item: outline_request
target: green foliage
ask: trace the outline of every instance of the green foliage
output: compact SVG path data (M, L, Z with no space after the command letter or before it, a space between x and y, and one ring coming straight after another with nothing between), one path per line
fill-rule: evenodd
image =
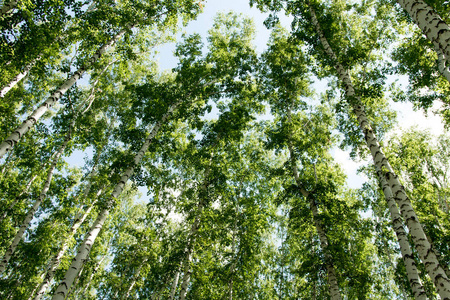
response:
M6 252L26 214L42 190L52 158L70 132L70 142L58 163L47 195L4 272L0 276L0 299L29 299L46 274L48 266L61 247L68 246L44 299L49 300L98 214L108 205L111 212L66 299L168 299L176 275L180 276L174 292L179 299L182 279L189 272L187 299L329 299L328 266L333 265L343 299L405 299L412 294L382 195L369 167L360 168L370 179L360 190L349 189L344 171L331 154L336 147L351 148L351 156L365 159L364 140L342 86L335 78L337 62L347 70L377 135L384 139L394 126L395 114L389 107L386 83L393 72L409 75L411 83L406 93L397 93L394 97L414 100L417 107L430 108L436 98L444 103L441 113L446 116L448 84L437 72L436 56L427 40L415 33L398 44L397 34L409 33L404 24L408 17L393 10L389 1L249 1L270 15L265 23L272 31L266 50L260 55L255 49L256 29L252 19L232 12L217 15L205 41L199 34L181 35L174 53L179 64L170 71L160 72L154 59L156 46L175 40L178 28L203 10L203 1L60 1L46 0L34 2L22 1L12 13L0 19L0 82L3 86L37 58L28 76L5 96L0 105L0 132L6 137L29 113L78 68L84 65L98 49L124 28L126 34L91 67L88 78L74 85L61 99L1 162L0 255ZM450 138L443 136L435 139L428 133L412 130L387 141L386 152L412 198L417 214L444 267L449 265L448 173ZM324 33L337 57L336 62L327 55L311 22L310 8L314 8ZM422 265L416 261L429 298L434 300L436 293ZM292 31L280 27L278 14L284 11L293 16ZM139 165L134 158L155 127L153 138ZM328 80L328 88L316 92L312 84L318 79ZM111 206L112 191L120 183L124 189ZM446 3L427 1L442 13L448 12ZM70 230L90 208L85 220L72 235ZM123 173L132 165L135 169L130 178L122 180ZM394 63L387 61L387 48L393 48Z

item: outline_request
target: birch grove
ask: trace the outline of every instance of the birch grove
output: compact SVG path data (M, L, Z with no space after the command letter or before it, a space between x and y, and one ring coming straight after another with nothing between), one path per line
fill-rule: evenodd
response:
M115 200L122 192L127 182L133 173L134 169L139 165L147 150L160 128L180 103L178 102L169 107L168 111L163 116L153 127L141 148L134 158L133 165L128 168L123 174L115 187L110 199L105 204L106 207L100 212L91 228L80 246L77 254L73 260L71 265L68 269L65 276L52 297L52 300L63 299L67 296L72 284L86 261L92 247L109 214L109 210L113 208Z
M400 213L396 204L391 190L383 175L382 171L378 168L376 172L377 173L378 179L382 187L387 203L390 213L394 230L396 234L404 262L406 267L406 271L409 282L414 294L415 299L427 299L426 294L422 285L409 243L407 239L407 234L403 226L403 225Z
M450 298L450 282L439 263L425 235L409 199L406 194L403 187L394 173L380 147L377 139L364 111L364 107L360 101L356 96L350 77L345 69L337 60L336 56L327 41L321 29L313 8L310 5L310 10L312 21L316 29L327 54L335 61L339 76L345 87L347 96L351 99L354 112L358 119L359 125L365 136L366 141L372 155L375 166L384 171L386 179L391 189L395 199L405 220L412 237L415 243L420 256L427 269L428 273L433 280L437 290L443 299Z
M41 192L31 208L26 215L26 216L19 228L19 230L16 235L14 239L6 252L1 261L0 268L0 273L4 272L8 263L15 251L17 246L22 239L25 233L41 204L44 200L50 187L51 181L52 183L53 173L60 158L67 146L72 136L72 130L73 122L62 144L58 150L53 158L52 162L49 169L47 173L47 178L45 182Z
M0 133L0 192L0 299L169 299L174 300L197 299L450 299L449 150L449 134L405 126L412 120L397 117L396 110L407 102L442 121L442 128L450 123L448 7L443 3L400 0L396 2L254 0L244 3L180 0L161 2L127 0L118 2L45 1L37 2L3 1L0 16ZM215 4L227 11L226 6L244 7L254 18L235 12L212 12Z

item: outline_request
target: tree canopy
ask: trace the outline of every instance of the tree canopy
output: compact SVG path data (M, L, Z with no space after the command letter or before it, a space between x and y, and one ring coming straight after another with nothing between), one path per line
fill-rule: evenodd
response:
M395 102L409 102L417 109L440 117L445 127L449 125L450 33L447 2L439 1L250 0L249 5L267 14L264 24L271 34L263 51L256 48L258 26L252 18L235 11L218 13L206 37L196 33L180 33L210 5L202 1L102 1L4 0L0 15L0 124L2 140L0 147L0 299L270 299L450 299L449 135L405 127L397 117ZM346 166L336 159L338 151L344 151L360 166L358 171L367 180L358 188L346 176ZM158 48L175 42L175 68L161 71L158 62ZM280 24L284 14L291 22L289 30Z

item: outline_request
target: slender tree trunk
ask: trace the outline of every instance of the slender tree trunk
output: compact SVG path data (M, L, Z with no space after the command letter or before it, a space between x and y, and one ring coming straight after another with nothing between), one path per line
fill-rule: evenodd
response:
M407 238L407 234L403 226L402 219L396 203L395 202L392 192L382 173L381 169L377 169L376 171L378 178L383 190L389 209L392 221L393 227L397 237L399 243L402 256L406 269L407 276L415 299L420 300L427 300L426 294L421 282L410 246Z
M208 179L210 171L209 166L205 171L204 181L201 187L201 192L199 196L200 200L198 204L196 213L196 217L190 231L185 253L186 253L184 266L183 277L179 299L184 300L186 296L188 286L190 281L191 271L190 264L192 259L193 249L196 239L196 234L200 226L201 216L204 207L207 194L207 190L209 183Z
M0 90L0 97L4 98L6 94L19 82L25 77L34 66L38 60L39 61L41 58L41 56L39 56L33 60L27 65L25 67L22 72L17 75L7 84Z
M105 259L107 255L105 254L102 258L95 266L93 271L90 275L89 279L85 285L85 286L81 295L81 299L85 299L85 295L89 288L94 276L98 270ZM77 295L76 297L78 298Z
M313 216L314 223L319 236L321 247L324 253L325 260L328 277L328 282L330 293L331 299L336 300L341 300L342 298L339 289L336 273L334 267L333 259L329 252L328 247L328 240L325 232L320 221L317 206L313 197L310 196L310 206Z
M127 28L122 30L117 34L107 43L98 49L88 62L81 67L57 89L50 97L29 116L27 118L15 131L0 144L0 158L18 142L22 136L28 132L37 122L42 115L49 110L52 106L56 104L69 88L71 88L76 81L81 78L85 71L89 69L110 47L114 45L117 40L132 26L128 26Z
M28 212L15 237L12 243L6 252L3 258L0 263L0 274L4 272L9 261L16 249L25 232L34 216L35 213L46 196L50 186L52 179L54 170L60 157L64 151L67 145L71 138L71 129L69 129L69 132L64 141L62 145L57 153L54 157L51 165L48 172L47 179L41 192L38 198L35 202L33 206Z
M444 264L443 264L442 268L443 266L444 271L448 278L450 278L450 270L448 266ZM432 249L436 249L436 248L433 243L433 242L429 236L427 236L428 241L431 245ZM442 254L436 251L436 256L439 262L440 261L442 260L441 255Z
M81 217L76 220L70 229L67 237L56 256L54 257L45 277L39 288L34 300L40 300L45 293L53 278L60 263L62 258L66 251L69 245L70 240L72 239L78 229L83 223L87 217L97 201L98 200L94 200L90 206ZM85 195L89 193L90 186L86 190L84 194ZM97 197L102 193L102 190L98 190Z
M5 17L5 15L9 13L9 12L17 6L17 0L11 0L7 2L2 3L4 4L3 5L0 10L0 18Z
M192 257L192 252L191 248L188 248L188 252L189 251L186 256L184 266L182 283L181 288L179 300L184 300L186 296L191 274L190 265L190 264Z
M11 89L27 75L37 62L41 60L43 56L41 51L41 54L40 54L27 65L25 67L21 73L20 73L16 76L7 84L0 90L0 97L5 97L5 96L9 91ZM67 33L65 33L66 34L59 35L53 43L57 43L62 41L67 35ZM94 10L95 4L93 1L84 14ZM69 24L68 28L72 27L74 25L73 23ZM66 31L67 32L67 28Z
M24 189L15 199L9 206L10 207L6 208L0 217L0 223L5 219L9 211L11 211L17 203L21 200L21 196L26 193L27 193L32 184L37 177L37 174L30 179Z
M13 158L14 154L13 152L10 152L4 162L3 165L1 173L1 180L4 180L4 177L8 174L10 170L14 165L15 161L13 162L11 162L12 158Z
M342 300L342 297L340 293L336 273L334 266L333 259L328 249L328 239L319 218L319 214L315 200L312 194L304 189L302 187L299 177L297 166L297 164L291 139L293 134L289 133L289 138L288 145L294 178L299 189L303 196L307 199L309 199L311 212L312 212L314 224L319 237L321 248L323 252L325 260L325 264L327 271L327 276L328 286L330 294L332 300ZM292 124L291 108L289 107L287 111L288 118L288 122Z
M181 102L181 100L171 106L161 120L157 122L141 148L134 158L133 165L128 168L124 173L118 183L115 187L110 199L105 203L105 208L101 211L82 244L79 248L78 252L71 265L67 271L64 278L56 290L52 300L64 300L68 292L80 269L84 264L88 257L92 246L102 227L109 213L109 211L114 205L118 196L120 195L124 188L126 183L133 173L135 167L139 165L149 146L163 124Z
M322 31L314 10L310 4L309 6L313 25L315 26L321 42L328 56L335 61L336 68L338 75L344 86L349 103L357 117L360 127L363 132L368 147L372 155L375 166L383 171L385 177L391 189L398 206L405 221L420 257L425 266L428 273L432 279L437 290L443 300L450 300L450 282L443 269L439 264L436 255L427 239L422 227L403 186L402 186L381 149L373 130L370 125L360 98L356 94L350 77L347 70L341 65Z
M179 300L184 300L186 296L188 287L190 281L191 271L190 264L192 259L193 249L194 244L196 239L195 235L198 230L200 223L200 215L203 209L202 201L200 202L197 210L197 215L195 220L192 226L190 231L188 243L186 247L186 253L184 265L183 276L180 294Z
M67 295L66 299L75 298L73 299L78 299L79 289L77 289L78 283L82 275L85 270L84 267L86 265L83 265L80 270L78 274L78 276L73 283L67 294ZM73 294L73 297L72 296L71 294Z
M233 282L235 270L237 262L237 258L238 254L236 248L236 238L237 222L238 218L236 215L234 221L234 226L232 242L233 262L230 269L230 278L228 284L228 299L231 300L233 299Z
M129 287L127 290L126 294L122 297L123 300L128 299L133 288L136 283L137 279L139 278L140 272L145 263L146 263L147 259L146 257L141 263L134 273L133 278Z
M89 231L86 236L82 244L79 248L79 250L60 285L58 287L52 299L54 300L57 299L64 300L68 294L68 290L69 291L81 268L83 268L84 264L87 259L93 244L109 214L109 208L104 208L99 214L97 218Z
M396 0L401 6L412 18L431 42L438 45L439 48L445 56L448 62L450 62L450 28L446 22L442 20L442 19L433 8L423 1L421 0Z
M156 292L152 294L151 299L152 300L159 300L160 296L159 298L160 292Z
M180 272L180 269L178 269L175 275L171 288L170 294L168 300L173 300L175 296L176 291L178 284Z

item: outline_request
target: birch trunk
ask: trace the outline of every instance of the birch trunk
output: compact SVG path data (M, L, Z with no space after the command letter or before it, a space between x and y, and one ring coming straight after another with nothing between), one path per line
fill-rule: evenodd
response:
M186 254L183 273L183 277L179 299L184 300L186 296L191 274L190 264L192 259L193 248L196 240L196 234L200 226L200 219L204 206L205 198L207 197L208 179L210 168L208 167L205 172L205 176L204 181L201 188L201 192L199 204L198 204L196 213L196 217L193 224L192 224L187 245L186 246Z
M140 274L140 272L142 268L147 260L147 258L145 258L139 266L135 272L135 273L133 276L132 282L127 290L126 294L122 297L123 300L128 299L133 288L136 283L137 280Z
M83 265L80 270L78 274L78 276L73 283L72 286L69 290L67 294L66 299L72 299L70 298L78 299L79 288L78 290L77 287L79 280L81 276L85 270ZM72 293L73 295L73 296L71 295Z
M181 102L181 100L171 106L161 119L161 120L157 122L141 148L134 158L133 165L128 168L124 173L118 183L115 187L110 199L106 203L105 207L98 216L82 244L79 248L78 252L71 265L68 269L63 279L53 295L52 300L64 300L68 293L73 282L77 276L79 271L82 267L87 259L91 248L103 225L109 213L110 208L114 206L117 198L122 192L128 180L133 173L135 167L139 165L149 146L163 124Z
M10 0L10 1L6 3L4 1L4 3L0 10L0 18L5 17L6 13L7 14L17 6L17 0Z
M25 67L22 72L17 75L7 84L1 89L0 93L0 97L4 98L6 94L19 82L25 77L34 66L38 60L39 61L41 58L41 56L39 56L33 60L27 65Z
M15 199L10 205L2 214L0 217L0 223L5 219L9 211L11 211L17 203L21 200L21 196L26 193L27 193L32 184L37 177L37 174L30 179L25 188Z
M0 93L0 97L5 97L5 96L9 91L11 89L27 75L37 62L41 60L42 58L42 51L41 54L40 54L27 65L25 67L23 71L16 76L6 85L1 89ZM61 35L57 37L55 41L52 43L57 43L62 41L67 35L67 31ZM94 10L95 6L95 2L93 2L88 8L84 14L85 14ZM74 25L74 23L69 24L66 28L66 30ZM79 20L78 18L77 21Z
M88 281L85 286L81 295L81 299L85 299L85 295L89 288L93 278L96 273L105 259L106 257L106 253L102 258L96 265L94 268L93 272L91 273ZM77 295L75 297L77 300L78 296L78 292Z
M186 247L186 254L184 266L182 283L181 288L179 300L184 300L186 296L191 274L190 264L192 259L193 248L196 239L195 235L198 230L200 223L200 215L203 209L202 203L200 203L197 210L197 215L195 220L191 228L189 236L190 236L188 243Z
M80 218L78 218L70 229L67 237L56 256L54 257L45 277L39 288L34 300L40 300L45 293L52 280L61 261L61 259L65 253L69 245L70 240L71 240L80 226L82 225L97 201L98 200L94 200L90 206ZM101 194L102 190L99 190L96 197L97 197ZM84 194L85 195L89 193L87 188Z
M65 139L62 145L57 153L54 157L51 165L49 169L46 181L40 194L38 198L35 202L33 206L28 212L15 237L12 243L6 252L3 258L0 263L0 274L4 272L9 261L16 249L25 232L39 207L42 202L46 196L50 186L52 179L54 170L60 157L64 151L67 145L71 138L71 128L68 134Z
M18 142L22 136L28 132L37 122L42 115L46 112L54 105L55 105L68 89L72 87L78 79L80 79L87 69L89 69L110 47L114 45L117 40L132 26L128 26L127 28L122 30L117 34L107 43L98 49L95 54L91 57L89 61L82 66L69 78L40 106L18 127L16 128L14 132L3 141L0 145L0 158Z
M442 299L443 300L450 300L450 282L443 269L439 264L436 255L427 239L425 234L404 188L400 183L397 176L392 169L386 157L380 147L377 139L366 115L365 110L360 98L356 94L350 77L348 72L339 62L321 29L313 8L309 5L313 25L315 26L321 42L327 54L335 63L338 75L344 86L346 95L351 106L357 117L359 125L364 134L367 145L372 155L375 166L383 171L385 177L392 191L395 200L400 209L401 214L405 221L420 257L425 266L428 273Z
M331 299L336 300L341 300L342 298L340 293L333 261L332 257L327 249L328 249L328 240L325 232L320 221L317 206L313 197L310 196L310 206L313 216L314 223L319 236L319 238L322 250L324 253L325 260L328 278L328 282L330 293Z
M0 182L4 182L12 169L17 165L16 159L15 161L16 156L14 152L10 152L7 156L4 163L3 164L1 174Z
M293 134L289 133L289 138L288 145L294 178L297 185L300 191L304 197L310 201L310 208L312 212L314 224L319 237L321 248L323 252L325 260L325 264L327 271L327 277L328 287L330 294L332 300L342 300L342 297L340 293L336 273L334 266L333 259L328 249L328 240L326 234L320 221L317 206L314 199L313 195L309 192L302 188L302 185L300 181L297 166L297 162L294 153L294 151L291 139ZM288 118L288 122L292 124L291 108L289 107L287 111Z
M232 243L233 261L233 262L230 269L230 278L228 284L228 299L231 300L233 299L233 279L237 262L236 239L236 235L237 219L238 221L237 216L235 218L233 236Z
M173 300L175 296L177 286L178 286L179 277L180 273L180 270L178 269L175 275L174 280L172 284L170 294L168 300Z
M392 221L393 227L397 237L399 243L402 256L406 269L407 276L415 299L420 300L427 300L427 297L423 287L415 264L414 257L407 238L407 234L403 226L402 219L396 203L395 202L392 192L382 173L381 169L377 169L376 172L388 205Z
M57 299L64 300L66 297L73 283L84 264L87 259L93 244L109 214L109 208L104 208L99 214L97 218L89 231L86 236L76 256L73 260L71 265L66 273L64 278L56 290L54 295L52 299L54 300Z
M449 69L447 65L447 61L445 56L441 50L435 42L434 44L435 46L435 50L437 54L438 60L438 68L440 73L450 82L450 73Z
M422 0L396 0L400 5L412 18L422 31L432 43L437 44L439 48L445 56L448 62L450 62L450 28L432 8Z

